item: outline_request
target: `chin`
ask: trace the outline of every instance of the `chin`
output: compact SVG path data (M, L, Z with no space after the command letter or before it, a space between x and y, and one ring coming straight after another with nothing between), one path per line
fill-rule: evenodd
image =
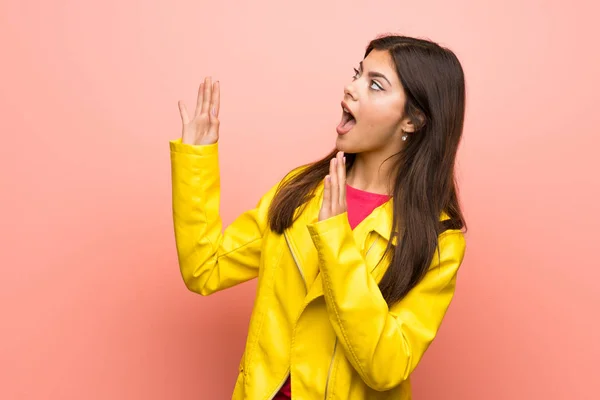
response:
M346 135L342 136L338 135L336 139L336 148L338 151L342 151L345 153L350 153L352 152L350 148L351 147L348 142L347 139Z
M352 133L350 131L348 134L340 136L341 135L337 135L336 142L336 148L338 151L342 151L345 153L355 153L359 152L359 146L356 145L353 141L349 135Z

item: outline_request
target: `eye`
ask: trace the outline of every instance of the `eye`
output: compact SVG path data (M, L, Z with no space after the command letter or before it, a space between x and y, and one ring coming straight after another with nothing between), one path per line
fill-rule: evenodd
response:
M379 91L383 90L383 88L375 81L370 81L372 82L371 89Z
M372 80L371 83L372 81L370 88L373 90L378 91L382 91L383 89L381 85L376 81ZM360 76L360 71L355 68L353 68L353 69L355 73L352 78L354 80L358 79L359 74Z

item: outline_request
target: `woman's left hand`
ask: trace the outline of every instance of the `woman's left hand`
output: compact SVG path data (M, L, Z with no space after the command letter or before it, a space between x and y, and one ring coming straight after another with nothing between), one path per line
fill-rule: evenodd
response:
M346 196L346 169L344 153L340 150L330 162L329 173L325 178L324 186L323 201L319 216L319 222L329 218L343 213L347 211Z

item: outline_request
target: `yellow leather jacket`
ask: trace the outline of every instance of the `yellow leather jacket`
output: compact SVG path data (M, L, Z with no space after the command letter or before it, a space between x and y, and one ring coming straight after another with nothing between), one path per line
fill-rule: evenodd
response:
M255 208L243 213L223 232L219 214L220 190L218 144L195 146L184 144L179 139L170 141L172 177L173 215L178 258L182 276L189 290L206 295L258 277L257 291L244 352L241 359L233 399L267 400L273 397L291 373L293 399L411 399L410 376L435 336L453 296L458 268L463 260L465 241L460 230L448 230L439 236L439 251L434 256L429 270L421 282L400 301L389 308L377 286L390 260L376 264L383 254L391 230L392 200L377 208L352 231L345 213L318 222L322 190L321 186L298 220L282 235L270 231L267 220L267 211L277 185L273 186L260 200Z

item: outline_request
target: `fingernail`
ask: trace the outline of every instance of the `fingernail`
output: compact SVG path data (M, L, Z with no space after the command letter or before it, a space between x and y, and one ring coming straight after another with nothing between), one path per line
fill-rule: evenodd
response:
M216 109L217 108L213 107L211 112L213 116L216 116Z
M346 162L346 158L344 155L343 160L344 165Z
M332 159L334 160L334 165L337 165L337 158Z

